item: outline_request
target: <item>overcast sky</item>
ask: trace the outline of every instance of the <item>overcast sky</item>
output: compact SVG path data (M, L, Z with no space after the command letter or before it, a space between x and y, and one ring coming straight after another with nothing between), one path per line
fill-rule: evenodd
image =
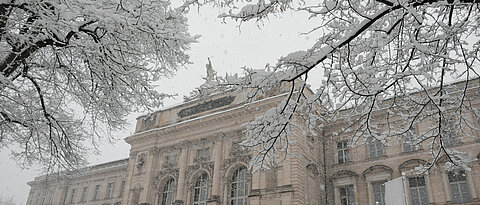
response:
M241 67L264 68L267 63L274 64L278 58L294 51L307 49L312 46L318 36L312 35L300 35L313 27L314 23L309 20L307 15L303 14L287 12L280 17L272 17L262 22L243 22L240 26L238 22L216 18L220 11L216 8L204 7L198 11L193 11L188 15L191 35L202 35L198 43L192 45L190 53L192 64L188 65L186 69L179 70L176 76L170 79L165 79L159 82L159 91L169 93L178 93L178 98L166 101L165 106L183 102L182 97L205 81L201 78L206 76L205 65L209 57L218 75L224 76L226 72L231 73L241 73ZM0 197L13 197L20 204L25 204L28 195L29 187L26 183L41 173L38 168L32 168L28 170L21 170L9 156L10 150L4 147L0 153ZM123 131L117 133L118 142L114 144L105 144L101 146L101 155L89 156L90 165L121 159L128 157L130 146L122 140L134 132L135 118L141 114L136 112L129 117L130 126ZM310 81L309 84L315 84L315 81ZM320 79L319 75L313 79Z

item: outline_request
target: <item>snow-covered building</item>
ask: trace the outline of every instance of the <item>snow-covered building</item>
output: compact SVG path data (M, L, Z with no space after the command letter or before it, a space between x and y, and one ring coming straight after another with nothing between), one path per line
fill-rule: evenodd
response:
M457 174L445 170L446 157L440 158L435 166L423 175L414 175L411 170L419 165L424 165L431 158L427 141L416 147L402 141L393 142L390 148L385 149L382 144L374 141L353 148L348 145L348 133L338 136L332 134L342 128L342 121L323 126L318 136L307 136L297 127L290 139L292 143L289 148L290 154L273 169L252 173L248 166L253 154L237 144L245 138L243 125L278 104L285 97L286 93L276 92L267 97L246 104L238 92L213 94L137 118L135 133L124 140L131 145L130 158L86 168L78 173L59 177L38 177L29 184L32 188L26 205L51 204L55 205L74 204L118 204L133 205L142 204L161 205L182 204L205 205L230 205L349 204L384 204L385 196L384 182L398 177L405 173L407 177L407 196L411 204L480 204L480 164L478 160L480 151L479 131L471 130L471 134L477 138L455 138L448 146L464 151L473 159L478 159L470 164L471 170ZM418 124L415 129L420 130L426 125Z
M131 145L130 158L116 162L111 162L112 166L102 164L87 169L79 174L58 178L52 177L46 180L45 177L39 177L28 184L32 187L27 204L93 204L172 204L219 205L228 204L237 205L270 204L274 205L289 204L318 204L322 196L318 165L317 146L312 137L303 135L300 131L292 138L291 155L286 156L277 168L252 174L248 167L252 154L238 144L245 138L243 125L278 104L288 94L280 92L247 104L238 91L214 94L155 112L145 116L138 117L135 133L124 140ZM45 183L49 184L49 189L45 190Z

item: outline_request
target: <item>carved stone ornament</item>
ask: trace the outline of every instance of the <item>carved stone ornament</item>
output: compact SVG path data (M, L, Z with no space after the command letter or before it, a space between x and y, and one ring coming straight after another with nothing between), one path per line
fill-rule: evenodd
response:
M235 99L235 96L227 96L221 98L204 102L185 109L181 110L177 115L182 118L185 117L203 112L217 108L231 104Z
M192 165L188 166L187 172L187 176L191 176L194 172L200 169L203 169L208 171L210 176L213 176L214 163L212 162L206 162L208 163L204 163Z
M224 165L224 170L226 169L233 164L238 162L242 162L246 164L250 164L249 163L252 158L252 155L247 155L245 156L238 156L231 158L225 160Z
M162 188L160 182L161 184L161 180L166 176L173 176L173 177L176 182L179 176L179 170L177 169L165 169L167 170L162 170L158 172L158 174L155 178L155 187L158 191L159 190Z
M146 153L142 153L137 156L136 165L137 168L140 169L144 166L146 159L146 155L147 157Z
M153 155L157 154L161 152L161 148L155 147L151 148L149 151L149 155Z
M147 128L152 127L155 125L156 119L156 113L152 113L144 117L142 121L143 121L143 127Z

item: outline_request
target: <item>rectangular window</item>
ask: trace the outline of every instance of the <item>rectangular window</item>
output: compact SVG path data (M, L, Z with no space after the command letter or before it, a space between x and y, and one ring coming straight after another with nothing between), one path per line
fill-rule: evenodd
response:
M410 193L412 205L428 205L429 201L427 193L426 185L425 181L424 176L419 176L421 177L412 177L408 179L410 191Z
M370 157L371 158L378 158L383 157L383 146L381 142L377 140L372 137L368 139L368 146Z
M172 154L170 155L169 155L165 157L165 164L168 165L174 165L176 163L177 159L176 154Z
M353 185L349 185L345 186L339 187L340 197L340 204L343 205L353 205L355 204L354 199L354 194Z
M83 202L85 202L88 190L88 187L83 187L83 191L82 192L80 201Z
M442 133L441 131L443 144L446 146L452 146L456 144L457 144L457 138L455 126L454 122L451 120L445 120L447 121L442 121Z
M451 190L452 197L452 201L455 203L461 203L470 202L471 200L471 196L469 188L467 181L466 175L464 171L461 171L457 172L449 172L448 174L448 178Z
M74 189L72 189L70 193L70 198L69 203L74 203L75 194L76 190Z
M375 205L385 205L385 184L384 186L385 181L379 181L377 182L372 182L373 195L375 203Z
M403 151L406 152L410 152L418 150L415 142L416 130L414 126L412 126L406 134L402 137L402 141Z
M205 149L201 149L197 150L196 157L198 159L209 159L210 155L209 148L203 148Z
M113 194L115 185L115 182L111 182L107 184L107 193L106 198L108 199L113 198Z
M350 158L348 145L348 141L346 140L340 142L339 143L338 141L337 146L338 164L341 164L350 162Z
M121 184L121 188L119 196L120 197L124 196L123 195L126 184L126 182L124 179Z
M96 185L95 188L93 198L93 200L97 200L98 198L100 187L100 185Z

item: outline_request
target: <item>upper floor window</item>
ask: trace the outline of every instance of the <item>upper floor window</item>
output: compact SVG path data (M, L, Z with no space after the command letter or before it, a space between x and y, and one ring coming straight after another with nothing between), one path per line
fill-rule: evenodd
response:
M88 187L83 187L82 193L81 196L80 202L85 202L88 190Z
M346 140L342 141L337 143L337 148L338 164L341 164L350 162L350 157L348 145L348 141Z
M375 205L385 205L385 184L384 186L385 181L379 181L377 182L372 182L373 195L375 203Z
M100 187L100 185L96 185L95 188L93 198L93 200L97 200L98 198Z
M124 179L121 183L121 187L119 195L119 197L122 197L123 195L126 184L126 182Z
M107 189L107 193L106 198L108 199L113 198L114 189L115 185L115 182L110 182L109 184L108 182Z
M162 198L161 205L171 205L173 204L174 192L174 180L173 178L169 178L165 183L163 187L162 196Z
M248 188L247 177L247 168L243 166L236 169L233 174L232 179L230 194L230 205L247 205Z
M411 199L412 205L428 205L429 203L426 185L424 176L420 176L418 177L414 177L408 178Z
M340 187L339 186L340 198L340 204L343 205L353 205L355 204L354 195L354 189L353 185L348 185Z
M452 146L456 144L457 144L457 138L455 126L454 122L451 120L444 120L446 121L442 121L442 129L441 135L443 143L446 146Z
M177 155L175 154L170 154L172 155L167 155L165 158L165 165L174 165L177 161Z
M415 142L414 136L416 136L416 130L414 126L412 126L409 130L402 138L402 143L403 151L405 152L409 152L416 151L417 148Z
M70 193L70 198L69 203L73 203L74 202L75 194L76 190L74 189L72 189Z
M463 171L453 172L449 172L448 175L448 179L450 186L452 197L452 201L455 203L461 203L470 202L471 200L471 196L465 172L462 170Z
M208 193L207 185L208 175L205 173L198 177L197 180L195 182L194 192L193 203L195 205L206 205Z
M371 136L368 140L368 146L369 154L370 158L378 158L383 157L383 147L382 143L378 140L377 140L372 137Z

